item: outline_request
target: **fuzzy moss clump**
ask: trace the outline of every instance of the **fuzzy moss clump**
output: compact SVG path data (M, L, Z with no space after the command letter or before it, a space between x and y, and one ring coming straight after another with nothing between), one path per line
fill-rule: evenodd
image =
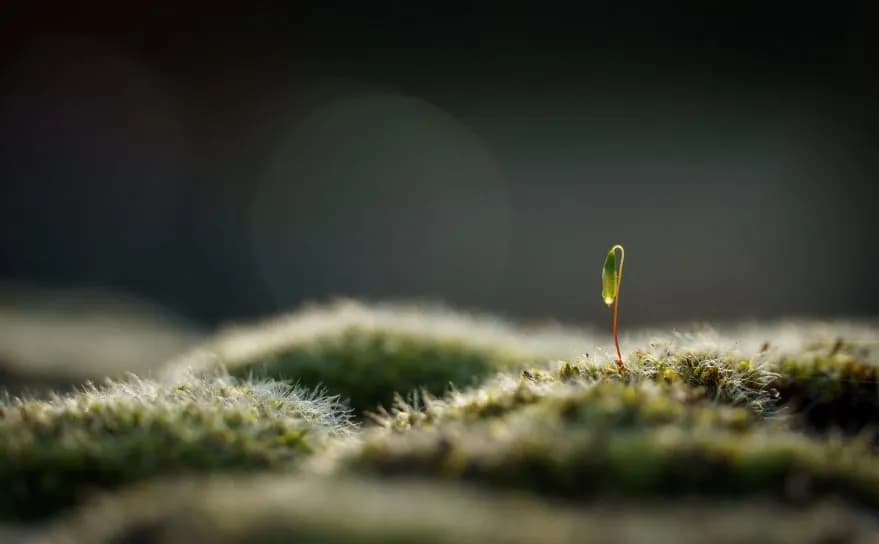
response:
M715 391L722 402L750 402L758 410L771 415L783 413L807 432L842 431L851 434L876 428L879 423L879 322L783 320L726 327L723 334L711 329L682 334L640 333L638 342L644 347L632 355L636 366L671 365L674 372L693 385L706 386Z
M369 415L380 425L397 429L426 425L450 420L475 421L489 417L499 417L531 404L580 397L594 402L597 395L610 399L619 397L648 398L656 403L667 402L669 407L681 407L703 401L699 406L706 414L710 412L734 414L742 422L777 414L778 392L772 387L781 376L766 364L705 351L674 352L666 349L661 353L638 351L631 356L624 371L611 361L603 364L584 358L574 362L556 361L517 372L500 372L479 387L452 391L440 399L426 392L410 395L411 401L398 395L390 410L381 409Z
M92 489L110 488L152 476L185 473L289 468L295 461L319 448L328 437L348 434L347 414L335 399L319 397L276 382L243 382L221 375L171 386L135 378L44 400L8 399L0 404L0 512L0 519L23 520L44 516L71 505Z
M677 380L636 379L634 374L614 375L616 365L609 366L607 375L595 375L579 366L565 363L556 369L541 370L537 369L524 370L518 377L508 374L500 374L481 387L451 393L442 399L425 394L415 395L410 403L399 396L390 410L382 410L370 416L383 427L399 431L457 421L467 423L495 418L500 419L520 411L538 413L549 421L576 421L593 426L674 423L744 429L758 421L758 415L748 408L717 403L701 388L690 387Z
M148 542L162 544L194 542L266 544L284 542L358 543L400 543L421 542L435 544L498 542L510 544L556 544L582 542L726 543L755 541L772 543L869 542L873 535L871 522L864 515L827 502L805 508L794 508L770 501L755 501L750 504L677 502L673 504L616 503L586 509L551 504L529 496L504 494L431 482L258 476L151 482L94 501L36 534L30 544L106 544L124 542Z
M564 356L575 356L589 343L581 336L558 330L546 330L529 334L497 319L438 308L398 305L368 305L351 301L340 301L333 304L312 307L272 321L229 329L207 344L168 364L164 375L173 379L181 372L204 372L223 366L231 375L261 377L292 381L308 386L320 385L348 400L355 411L372 410L392 402L395 393L405 393L419 389L435 394L443 393L450 385L467 386L502 369L515 368Z

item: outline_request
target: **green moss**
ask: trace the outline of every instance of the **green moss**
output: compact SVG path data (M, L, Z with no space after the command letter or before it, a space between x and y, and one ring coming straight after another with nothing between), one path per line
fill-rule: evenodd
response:
M584 384L610 381L633 384L652 382L685 386L691 396L711 399L720 404L747 408L760 417L784 416L808 431L841 430L850 434L879 425L879 365L867 356L868 348L862 345L841 343L837 345L818 344L789 354L743 356L731 351L695 349L636 351L627 360L628 371L623 375L612 361L601 363L588 359L555 363L517 373L502 373L478 388L455 392L441 399L423 394L416 404L425 405L416 409L399 398L390 413L380 412L377 420L384 425L407 426L410 420L416 423L444 419L474 420L486 416L497 416L552 395L559 383Z
M804 417L812 424L827 406L864 409L851 427L837 425L851 416L843 410L830 414L825 422L852 432L877 419L876 366L858 363L844 351L796 361L764 357L758 362L709 350L677 351L665 349L634 353L627 361L629 371L621 374L611 361L603 365L587 360L557 363L541 368L501 374L479 387L454 392L438 400L426 394L410 403L399 399L392 409L374 416L384 429L372 432L357 450L341 453L341 466L383 474L426 475L530 489L561 496L579 498L689 494L733 496L770 494L790 499L838 494L879 508L879 455L861 439L836 441L797 433Z
M822 430L835 428L850 432L855 432L879 424L879 366L863 361L845 352L835 352L831 354L804 354L797 358L784 359L780 363L781 376L774 384L789 407L791 412L795 414L810 428Z
M149 541L158 544L194 542L267 544L285 542L358 543L462 543L555 544L579 542L729 543L736 542L861 542L874 535L867 517L829 503L798 509L766 500L748 504L676 502L672 504L616 503L586 509L550 504L529 496L502 494L435 483L343 479L236 477L148 483L95 501L39 533L40 542L90 544Z
M417 403L398 402L391 410L375 416L383 428L369 432L361 445L340 452L337 466L370 473L430 476L529 489L553 495L582 499L620 495L637 497L696 494L710 496L775 495L786 499L838 494L879 508L879 455L861 441L818 439L794 432L789 418L775 417L786 404L774 388L784 381L799 383L791 374L775 372L746 360L668 354L664 357L632 357L626 374L620 374L614 364L568 363L523 371L520 375L502 374L482 386L436 399L426 395Z
M727 328L724 333L685 335L670 340L660 335L643 350L649 359L660 361L673 361L699 353L711 355L722 373L705 374L701 360L705 355L697 355L690 371L682 373L688 383L717 390L723 403L747 398L768 416L783 415L790 418L792 424L807 432L841 431L850 434L875 429L879 423L879 325L876 321L812 321L783 320ZM745 368L752 368L751 376L735 371L736 360ZM714 380L718 376L726 382Z
M0 407L0 519L27 519L44 516L74 503L92 488L108 488L152 476L193 472L289 468L296 460L320 447L327 437L347 433L346 417L334 401L307 395L278 383L241 383L227 377L219 376L172 386L134 379L47 400L6 400Z
M559 518L554 501L563 497L578 508L611 500L745 498L747 503L766 496L808 502L835 495L879 509L879 451L860 432L879 420L877 369L869 343L876 329L858 329L857 339L832 331L831 343L803 332L775 337L727 338L718 343L672 338L624 342L642 348L626 355L626 372L620 372L609 353L581 333L524 331L497 320L437 309L346 302L310 308L269 322L228 329L200 347L167 364L158 381L131 380L47 400L6 400L0 407L0 519L26 519L48 515L77 502L94 489L104 490L159 477L181 482L146 483L142 492L123 492L99 508L85 509L71 519L95 529L106 519L122 520L94 533L71 530L70 535L155 540L181 535L208 540L390 542L395 541L486 541L502 536L510 542L569 541L582 534L595 534L598 514L583 525L582 511ZM356 413L373 413L380 427L354 433L340 404L290 390L291 382L350 399ZM220 483L185 484L195 473L270 472L258 481L241 478ZM526 515L507 504L509 490L541 496L528 499L533 525L515 525ZM331 478L298 483L313 472L327 472ZM394 476L383 481L352 481L353 476ZM450 484L463 484L472 498L456 502L460 490ZM411 476L426 480L412 487L398 479ZM562 519L563 532L553 533L551 519ZM839 427L842 435L822 432Z
M373 419L384 427L398 431L441 424L449 421L472 422L494 418L501 418L520 411L530 411L552 423L559 420L593 426L677 423L699 426L743 429L752 425L759 417L747 408L718 404L701 389L690 387L678 381L640 379L631 372L624 375L608 374L614 378L591 376L576 365L564 363L556 370L524 370L518 378L508 374L501 374L480 387L451 393L440 400L425 394L410 404L399 397L391 410L375 414Z
M469 385L501 368L526 362L501 351L494 352L452 342L444 343L421 337L399 335L394 333L350 329L338 335L315 338L311 344L303 349L290 348L283 353L268 357L256 367L231 367L231 372L238 375L251 374L260 377L292 378L303 384L320 384L348 398L355 409L361 410L375 407L391 400L395 392L404 392L419 388L436 393L444 392L451 384Z
M554 496L589 500L599 497L665 497L691 495L731 497L771 495L790 499L812 499L835 494L879 509L879 457L860 443L823 441L776 429L722 430L697 419L671 425L646 418L592 417L575 421L554 421L544 413L527 411L507 418L470 424L454 423L402 433L373 433L353 451L341 454L337 466L360 472L394 476L424 476L481 483L497 487L527 489Z
M772 389L772 383L778 376L770 365L716 351L695 351L665 352L659 356L643 351L634 352L631 363L637 372L644 377L660 381L679 382L702 390L717 401L733 405L748 406L758 413L763 413L774 405L775 393Z
M331 305L309 308L295 314L250 327L239 327L222 333L213 341L168 365L165 374L173 379L176 373L190 369L199 372L222 366L234 375L290 380L307 386L322 385L331 393L341 395L358 411L377 409L379 405L391 403L395 394L420 389L436 394L444 393L451 384L468 386L502 369L541 362L563 353L578 353L571 345L577 340L564 334L538 334L530 336L498 320L445 310L339 302Z

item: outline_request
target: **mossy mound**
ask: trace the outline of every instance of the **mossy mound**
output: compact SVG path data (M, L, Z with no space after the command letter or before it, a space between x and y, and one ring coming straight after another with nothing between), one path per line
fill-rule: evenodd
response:
M879 509L879 454L866 438L819 438L798 432L798 415L775 388L785 381L798 383L792 374L769 370L775 366L713 354L669 353L662 357L638 353L629 359L627 371L620 372L614 364L560 363L518 374L501 374L482 386L436 399L426 394L408 403L399 398L394 407L373 417L384 428L368 431L363 442L340 449L334 462L327 462L318 470L346 470L387 475L427 476L521 488L572 499L685 495L720 496L773 496L786 499L808 500L824 496L838 496Z
M369 305L352 301L339 301L332 304L309 307L293 314L255 325L230 328L203 346L168 364L163 374L173 381L179 373L202 372L224 366L232 375L274 378L309 386L320 385L348 400L355 411L373 410L392 401L394 394L420 389L435 394L443 393L451 385L468 386L502 369L521 367L559 357L576 355L590 343L585 337L556 329L527 333L497 319L439 308L410 305Z
M110 488L148 477L179 473L289 468L299 458L318 449L327 438L349 432L346 413L335 400L307 394L280 383L243 383L225 376L215 376L170 386L134 378L46 400L6 399L0 406L0 515L4 520L24 520L44 516L71 505L92 489Z
M785 414L804 431L811 432L842 431L849 434L879 429L879 322L840 320L784 320L776 322L758 323L725 327L723 334L713 329L703 329L684 334L639 333L635 344L642 348L629 356L636 368L669 366L690 384L715 390L723 402L747 400L768 414ZM750 375L742 370L751 368Z
M876 427L879 422L879 364L871 357L870 348L861 345L860 349L850 344L846 345L841 340L831 345L817 345L793 357L786 357L779 362L780 377L774 384L792 412L797 414L810 428L821 429L837 428L849 432L856 432L862 429L873 427L872 431L879 431Z
M816 342L804 335L796 345L787 338L788 347L783 351L760 347L749 349L697 341L662 338L643 342L648 346L628 354L624 371L606 358L582 357L572 361L552 361L518 371L500 371L478 387L455 390L440 398L425 392L405 397L398 396L390 410L379 409L373 419L386 426L450 419L473 420L486 416L497 416L555 394L561 384L584 385L606 382L631 384L656 383L684 387L690 397L709 399L718 404L746 408L759 418L786 419L794 427L813 433L840 430L849 434L876 428L879 423L879 363L876 352L862 331L859 340ZM879 329L871 328L872 335L879 338Z
M772 375L755 369L751 362L741 361L727 367L709 359L700 370L694 356L676 357L675 363L634 359L623 373L612 363L601 366L585 363L556 362L543 367L526 369L518 373L500 373L479 387L451 392L440 399L425 393L413 395L410 402L398 396L390 410L380 410L369 415L381 426L401 430L453 421L471 422L489 418L501 417L534 404L572 417L576 412L585 418L602 415L615 420L653 419L664 422L679 422L692 419L743 428L765 415L771 401L769 393L745 384L762 383Z
M502 421L523 411L552 423L562 421L596 428L673 423L694 427L744 429L751 427L758 421L758 415L746 408L719 404L707 398L704 392L675 382L642 381L629 383L623 381L562 378L579 367L565 364L558 372L524 370L518 380L508 375L499 376L482 387L464 392L454 392L441 400L423 395L410 404L399 397L391 410L374 414L373 419L383 427L399 431L415 428L437 426L447 422L461 422L468 423L494 419Z
M757 501L751 504L679 502L671 505L622 503L599 505L586 509L551 504L526 496L507 495L428 482L345 479L238 477L148 483L118 494L105 496L41 531L35 532L29 544L98 544L145 542L157 544L178 544L193 542L268 544L282 542L359 543L460 543L555 544L581 542L725 543L752 542L783 543L870 542L872 525L867 517L828 503L797 509L767 501Z
M585 409L589 417L551 419L552 410L526 410L514 416L471 424L452 423L400 433L374 433L353 451L341 454L335 466L356 472L392 476L422 476L472 482L496 487L529 490L552 496L581 500L611 497L631 498L688 496L721 497L756 497L765 496L804 501L829 496L839 496L856 503L879 509L879 457L862 443L812 439L796 433L764 429L743 430L715 429L688 418L685 424L659 423L667 418L605 416L606 407Z

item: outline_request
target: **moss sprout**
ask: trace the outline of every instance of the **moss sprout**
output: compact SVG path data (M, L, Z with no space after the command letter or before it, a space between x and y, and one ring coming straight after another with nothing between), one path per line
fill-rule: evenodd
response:
M621 372L625 370L625 365L620 350L618 332L618 323L620 291L623 275L623 271L625 252L623 246L616 244L610 250L606 257L602 270L602 299L607 306L613 305L613 319L612 326L614 343L616 348L617 356L617 364ZM617 259L616 254L617 250L620 252L619 265L617 265Z

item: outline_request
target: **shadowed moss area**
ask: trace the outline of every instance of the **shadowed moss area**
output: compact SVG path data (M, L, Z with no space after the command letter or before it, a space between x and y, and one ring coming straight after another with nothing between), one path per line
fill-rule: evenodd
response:
M34 534L33 544L102 544L146 541L157 544L196 542L264 544L286 542L357 543L470 543L501 542L510 544L596 542L694 543L699 542L870 542L872 525L866 517L829 502L798 509L768 501L756 501L752 504L679 502L675 504L613 503L584 509L547 503L528 496L514 496L430 482L356 479L274 478L257 477L154 482L101 498Z
M604 497L667 497L696 495L714 497L772 496L794 500L812 500L826 496L840 496L855 503L879 508L879 459L866 444L842 441L819 440L780 430L759 429L738 431L702 425L657 423L648 417L551 419L544 411L528 411L513 417L467 425L458 423L392 434L381 432L367 438L355 452L341 455L340 466L354 471L389 476L424 476L485 484L501 488L517 488L539 492L547 495L582 500Z
M42 400L7 399L0 407L0 516L7 520L22 520L44 516L71 505L92 489L108 488L156 475L201 472L288 468L302 456L319 449L327 438L349 433L346 412L332 399L325 399L293 389L283 383L243 383L225 376L216 376L171 386L133 378L99 388L91 387L79 393Z
M785 358L779 363L780 377L774 384L782 398L786 399L792 412L796 413L810 426L817 429L837 428L853 433L864 428L875 427L879 424L879 365L870 358L870 348L865 346L857 347L840 341L829 346L820 344L794 357Z
M170 363L164 373L172 379L179 372L200 372L223 366L233 375L282 379L308 386L320 385L348 400L356 411L373 410L392 401L395 393L407 393L417 388L435 394L443 393L451 385L468 386L502 369L521 367L565 355L576 355L588 343L581 337L556 331L529 334L497 319L437 308L396 305L368 305L350 301L340 301L333 304L308 308L294 314L256 325L230 329L198 349Z

